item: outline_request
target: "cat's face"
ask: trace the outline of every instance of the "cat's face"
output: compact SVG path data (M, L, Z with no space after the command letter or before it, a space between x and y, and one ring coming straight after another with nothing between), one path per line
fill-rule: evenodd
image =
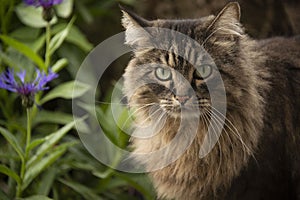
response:
M188 62L173 53L162 50L156 50L154 49L142 55L144 56L134 59L138 63L133 64L134 61L131 62L132 67L127 68L125 75L125 88L128 90L134 90L129 99L129 102L133 105L140 105L138 107L154 103L170 115L176 117L183 115L188 116L199 115L199 111L203 111L210 106L210 97L206 82L214 80L214 76L217 72L215 66L209 62L205 62L205 60L196 68ZM142 58L150 58L154 60L145 59Z
M147 110L150 106L157 105L162 110L172 117L185 116L197 116L199 113L208 111L211 106L211 93L214 92L216 97L223 84L218 81L221 73L225 87L230 88L230 95L237 99L242 87L236 87L235 79L241 79L247 72L243 70L233 70L234 67L238 67L239 60L237 58L239 53L238 44L239 40L243 35L243 31L239 24L239 7L235 4L231 4L223 9L216 17L210 16L194 20L165 20L147 21L139 17L134 14L123 11L124 14L123 23L126 29L126 44L130 45L134 50L134 57L129 64L124 75L125 80L124 85L124 92L128 99L130 106L141 110ZM163 39L168 41L169 49L178 49L180 45L188 57L196 57L197 62L193 64L189 61L189 58L185 59L174 51L151 48L147 48L142 44L150 41L141 33L143 27L158 27L177 31L186 35L196 41L205 49L207 53L202 53L202 51L196 51L184 42L178 45L172 37L168 37ZM244 80L239 80L242 85L247 83L241 82ZM218 102L221 104L226 102Z

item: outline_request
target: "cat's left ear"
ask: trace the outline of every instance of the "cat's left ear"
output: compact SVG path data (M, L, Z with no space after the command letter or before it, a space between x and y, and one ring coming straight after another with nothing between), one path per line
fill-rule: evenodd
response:
M214 31L218 34L229 35L239 36L243 35L244 32L242 27L240 23L240 14L241 16L240 8L239 4L236 2L230 2L222 9L214 19L209 26L207 30L211 32Z
M131 11L127 10L127 9L120 5L120 8L123 14L122 23L123 27L126 29L125 36L125 44L135 47L142 46L142 44L146 42L145 39L149 37L147 31L143 29L146 27L150 27L151 26L151 22L139 16Z

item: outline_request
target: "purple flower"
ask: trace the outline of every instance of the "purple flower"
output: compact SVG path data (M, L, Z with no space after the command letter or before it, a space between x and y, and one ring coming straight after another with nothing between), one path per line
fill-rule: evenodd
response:
M24 0L24 3L28 5L33 6L40 7L40 6L44 8L49 8L53 6L54 5L60 4L63 0Z
M32 106L34 102L34 96L37 92L49 89L49 87L46 87L46 84L59 76L55 73L51 71L47 74L44 72L37 69L36 72L36 77L34 81L32 82L27 82L25 81L26 71L24 70L16 74L19 80L18 82L15 78L14 71L10 69L0 74L0 88L6 89L6 90L17 93L21 96L23 105L27 107L32 107Z

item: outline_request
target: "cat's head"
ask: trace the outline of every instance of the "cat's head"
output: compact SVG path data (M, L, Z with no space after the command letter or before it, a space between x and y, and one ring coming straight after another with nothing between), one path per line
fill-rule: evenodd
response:
M243 51L240 45L241 41L247 38L240 23L240 8L238 3L229 3L215 16L209 16L197 19L177 20L157 20L149 21L140 17L129 11L122 9L123 15L122 23L126 30L126 34L125 43L133 48L134 55L128 66L124 75L124 92L127 97L130 106L135 107L141 111L146 110L152 105L156 105L161 109L167 112L169 116L178 117L184 112L191 116L197 111L206 112L211 105L211 93L215 91L215 96L218 96L218 92L224 83L226 90L227 100L234 104L240 100L243 90L248 90L249 78L250 74L249 69L241 64L243 59ZM175 31L196 41L197 45L193 44L187 39L176 40L174 35ZM164 30L171 30L171 33L164 34L159 40L157 34ZM151 46L151 41L157 44L164 43L161 49ZM216 80L222 76L222 82ZM226 102L218 102L218 98L215 102L226 104Z

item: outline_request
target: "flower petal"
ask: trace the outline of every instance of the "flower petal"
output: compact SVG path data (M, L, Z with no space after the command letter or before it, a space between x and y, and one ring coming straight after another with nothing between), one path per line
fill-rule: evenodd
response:
M39 6L39 4L37 0L23 0L24 3L31 6Z
M0 76L0 88L2 88L13 92L17 92L16 89L18 85L17 84L14 77L13 71L12 69L8 69L7 71L2 73Z
M53 0L53 5L56 5L62 3L63 0Z
M18 73L17 74L17 75L21 81L22 83L26 83L25 82L26 71L24 70Z
M44 72L40 73L39 74L38 78L39 78L37 83L35 83L36 85L36 89L41 90L45 90L49 88L47 87L45 88L44 86L49 82L58 77L58 74L55 73L49 70L48 74L47 76Z

